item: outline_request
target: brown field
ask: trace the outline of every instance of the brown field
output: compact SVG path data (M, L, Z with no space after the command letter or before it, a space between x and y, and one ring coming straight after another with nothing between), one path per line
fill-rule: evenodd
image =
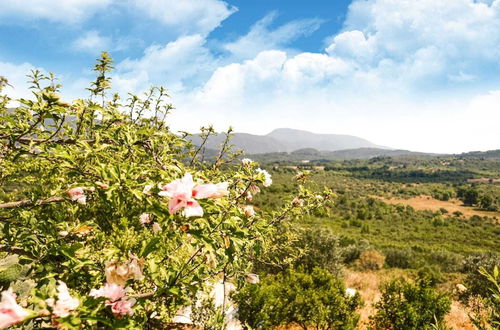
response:
M457 199L452 199L448 201L442 201L435 199L430 196L421 195L407 199L397 198L387 198L379 196L370 196L381 200L386 203L395 205L399 204L412 206L415 210L425 210L438 211L442 208L447 209L448 213L444 215L452 216L453 212L459 211L466 217L470 217L474 215L483 216L500 219L500 212L494 212L477 210L472 207L465 206Z

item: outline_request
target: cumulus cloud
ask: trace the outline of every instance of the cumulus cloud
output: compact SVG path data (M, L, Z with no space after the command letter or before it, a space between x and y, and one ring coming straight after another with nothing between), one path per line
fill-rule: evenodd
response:
M302 36L308 36L319 28L322 22L320 19L307 19L295 20L280 26L275 29L271 29L270 26L277 16L276 11L267 15L252 26L248 34L242 36L235 41L226 44L222 47L238 58L243 59L252 58L262 51L267 50L274 50L281 49L289 44L293 41Z
M236 7L230 6L225 2L220 0L131 0L137 9L142 11L152 18L183 33L190 34L207 34L220 25L223 20L224 20L236 11Z
M90 17L97 12L104 9L111 4L113 0L52 0L48 1L42 0L3 0L0 6L0 15L4 20L11 21L18 18L30 20L35 19L43 19L56 22L69 23L78 23Z
M292 55L284 51L261 51L252 59L219 67L205 84L196 92L178 96L176 104L180 111L176 115L180 122L200 126L208 120L224 125L234 124L239 131L264 133L278 126L288 126L316 131L354 134L371 139L377 144L424 151L455 152L473 149L498 148L499 134L495 123L499 123L500 103L497 92L490 92L494 83L500 82L500 0L478 2L471 0L416 1L408 0L359 0L350 5L344 28L337 34L330 37L324 53L303 53ZM252 39L250 34L240 39L242 44Z
M111 38L103 36L101 36L99 32L95 30L87 31L87 32L73 42L72 46L75 50L87 52L94 54L99 52L103 50L108 50L111 46Z
M8 79L9 83L12 87L6 87L5 92L13 99L21 98L26 98L31 94L27 81L29 80L26 75L30 74L31 70L36 68L31 63L25 63L17 64L6 62L0 62L0 75Z
M176 40L163 45L154 45L149 47L144 51L144 55L138 59L127 59L117 64L117 74L114 78L116 84L120 90L138 91L146 89L152 84L157 85L161 84L173 91L180 91L184 90L187 84L191 85L196 84L197 80L208 76L217 67L217 62L209 50L204 45L206 40L200 35L190 35L181 37Z

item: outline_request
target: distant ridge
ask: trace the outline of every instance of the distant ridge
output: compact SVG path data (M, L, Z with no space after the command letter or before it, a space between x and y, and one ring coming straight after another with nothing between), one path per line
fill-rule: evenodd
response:
M377 145L369 141L355 136L332 134L318 134L306 131L287 128L278 128L266 135L256 135L245 133L235 133L230 141L236 148L244 150L246 154L257 154L277 152L292 152L300 149L311 148L321 151L334 151L347 149L366 148L371 148L388 149ZM218 149L224 138L223 134L218 136L210 137L206 144L206 149ZM201 139L199 135L195 135L190 138L195 145L201 145Z

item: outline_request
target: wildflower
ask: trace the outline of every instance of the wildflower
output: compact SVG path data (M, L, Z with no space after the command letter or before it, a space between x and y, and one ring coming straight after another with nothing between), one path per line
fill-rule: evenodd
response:
M157 222L153 223L152 228L153 232L156 233L162 231L162 230L161 226L157 223L155 223Z
M246 275L246 281L252 284L256 284L260 282L259 276L256 274L250 273Z
M134 255L131 255L128 264L123 264L115 262L109 262L109 261L105 263L105 274L107 283L113 283L122 286L124 286L127 280L132 278L135 280L142 280L143 278L142 269L143 271L144 260L138 258Z
M102 287L99 289L92 289L89 295L97 299L97 298L102 297L109 299L109 302L114 302L120 299L125 296L125 289L121 286L115 283L105 283L104 287Z
M58 233L61 237L65 237L69 235L69 232L64 230L63 231L59 231L59 233Z
M170 198L169 205L169 210L170 214L174 214L183 208L185 217L203 216L203 210L200 205L195 199L216 198L228 195L227 185L229 185L225 182L217 184L212 184L212 183L196 185L190 173L186 173L182 179L178 179L160 188L161 190L159 193L160 196L165 196Z
M261 192L260 188L257 185L253 184L251 185L250 185L249 189L252 194L255 195Z
M260 174L262 174L264 177L263 183L264 187L268 187L272 185L272 180L271 176L267 171L260 168L259 167L256 171Z
M16 303L16 296L10 289L1 293L0 310L0 327L5 328L10 326L21 322L30 315L29 313Z
M250 218L255 216L255 212L253 206L251 205L246 205L243 209L244 213L247 217L251 217Z
M304 200L296 197L296 198L293 199L292 204L295 207L302 207L304 204Z
M68 194L72 201L75 201L80 204L85 205L86 203L86 196L82 187L77 187L75 188L69 189L66 193Z
M144 213L140 215L139 218L140 223L144 225L150 223L151 221L151 215L147 213Z
M252 160L248 158L243 158L241 161L243 166L249 166L252 162Z
M57 288L58 292L57 297L57 301L53 309L53 314L57 317L63 318L68 316L70 311L75 310L79 306L80 302L78 298L71 297L68 291L68 289L65 283L59 280L59 284Z
M150 192L153 187L153 185L149 184L150 185L146 185L143 190L143 193L147 195L151 195L151 192Z
M118 317L122 317L126 315L133 316L134 312L132 308L136 301L135 299L131 299L127 300L122 299L112 303L108 304L105 305L110 306L111 306L111 310L114 315Z

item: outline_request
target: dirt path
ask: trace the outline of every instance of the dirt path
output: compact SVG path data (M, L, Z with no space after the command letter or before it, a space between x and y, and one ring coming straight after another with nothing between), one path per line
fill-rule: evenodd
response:
M466 217L470 217L474 215L483 216L500 219L500 212L494 212L477 210L472 207L463 206L461 202L457 199L452 199L448 201L441 201L425 195L418 196L407 199L399 198L388 198L374 195L373 197L381 200L386 203L395 205L399 204L412 206L415 210L427 210L438 211L442 208L446 209L448 213L444 215L452 216L454 212L459 211Z

